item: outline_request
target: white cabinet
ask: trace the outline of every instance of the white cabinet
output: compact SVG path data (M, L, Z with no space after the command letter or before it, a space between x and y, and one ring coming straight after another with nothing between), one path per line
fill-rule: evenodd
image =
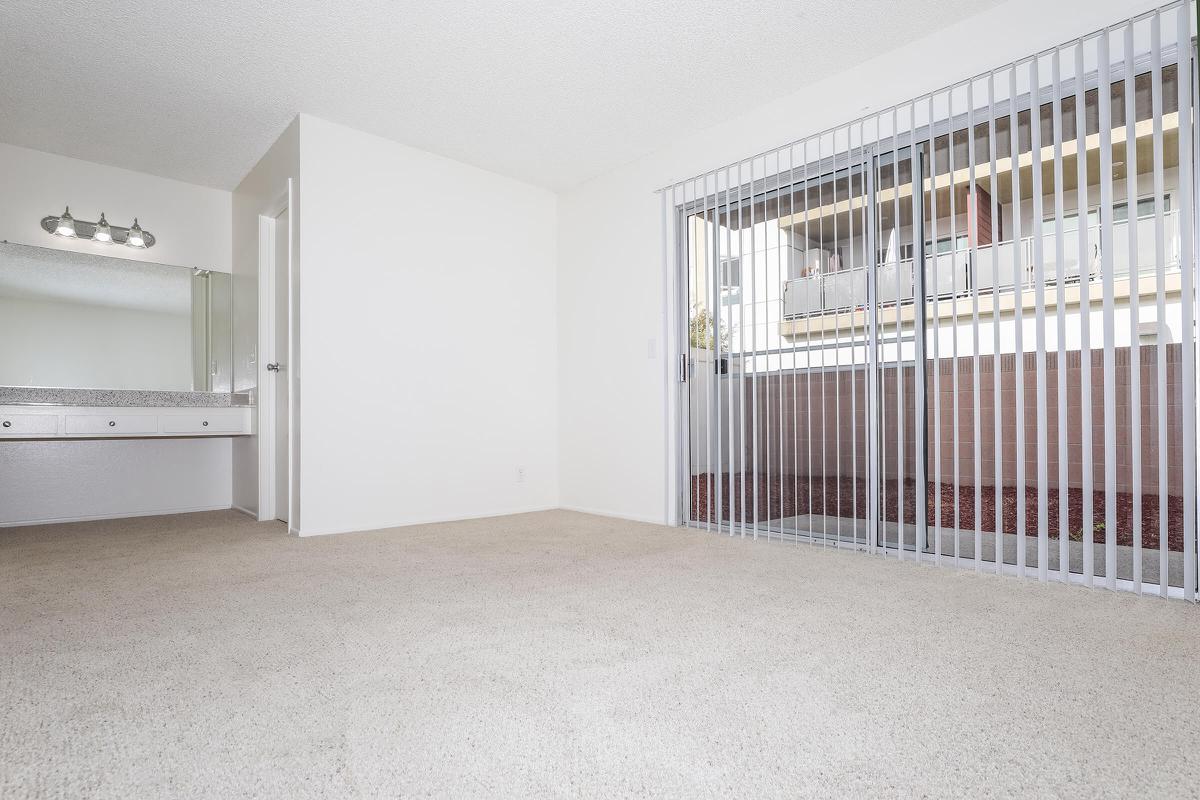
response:
M0 406L0 439L110 438L181 437L202 437L247 435L252 433L252 407L195 408L191 407L151 408L113 407Z
M51 415L20 413L0 415L0 436L56 435L59 431L59 417Z
M227 409L205 409L200 412L181 413L162 416L161 422L163 434L191 434L204 435L249 433L246 422L242 415L231 415L227 413L211 413L214 411L223 412Z
M151 414L109 413L105 414L65 414L65 434L70 435L142 435L158 433L158 416Z

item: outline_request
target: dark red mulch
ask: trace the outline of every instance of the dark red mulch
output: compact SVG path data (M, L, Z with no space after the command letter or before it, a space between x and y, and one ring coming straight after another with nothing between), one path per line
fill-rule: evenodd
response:
M734 474L734 490L731 494L729 475L722 475L722 520L729 520L731 499L736 505L735 518L753 519L754 485L758 483L758 520L778 519L811 513L861 519L866 517L866 484L864 479L778 476ZM975 530L974 485L959 485L958 521L955 525L954 484L941 483L941 527ZM1143 494L1141 506L1142 547L1157 550L1159 537L1159 499L1157 494ZM708 522L710 506L709 489L715 487L713 474L692 476L692 520ZM1167 518L1169 550L1183 551L1183 497L1169 495ZM1133 546L1132 515L1134 494L1117 492L1117 544ZM1083 490L1071 487L1068 491L1068 529L1071 540L1083 541ZM1000 530L1009 534L1017 531L1017 486L1002 487L1003 517ZM991 533L995 531L995 486L983 486L980 504L980 530ZM1092 492L1093 542L1105 542L1105 491ZM1038 489L1033 486L1025 487L1025 532L1036 537L1038 531ZM1048 492L1048 535L1056 540L1059 536L1059 490L1055 487ZM916 481L905 480L904 522L916 524ZM891 480L884 483L886 521L897 521L897 481ZM927 524L936 524L935 500L939 487L931 481L927 488Z

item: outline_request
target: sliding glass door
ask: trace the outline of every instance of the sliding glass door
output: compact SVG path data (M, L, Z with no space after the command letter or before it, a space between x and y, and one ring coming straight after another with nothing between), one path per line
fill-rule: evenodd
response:
M914 487L923 477L923 422L914 412L923 393L923 376L913 375L913 359L923 346L923 329L914 335L911 304L923 295L922 147L909 145L881 156L862 146L839 152L828 142L780 159L784 168L763 180L732 167L728 188L700 196L681 213L687 278L687 507L689 521L740 535L799 536L838 546L916 549L919 494Z
M799 539L988 571L1196 598L1196 82L1191 5L1175 3L887 110L666 189L664 199L681 274L680 333L685 341L681 457L686 522L738 535Z

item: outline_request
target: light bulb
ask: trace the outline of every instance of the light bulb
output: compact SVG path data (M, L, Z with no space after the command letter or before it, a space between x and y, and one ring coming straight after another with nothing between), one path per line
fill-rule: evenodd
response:
M106 219L105 214L102 212L93 235L93 239L98 242L107 243L112 243L112 238L111 229L109 224Z
M142 231L136 217L134 222L128 233L126 244L132 247L141 248L145 248L145 240Z
M76 234L74 220L69 211L69 207L66 207L63 215L59 218L56 229L56 234L66 237L74 237Z

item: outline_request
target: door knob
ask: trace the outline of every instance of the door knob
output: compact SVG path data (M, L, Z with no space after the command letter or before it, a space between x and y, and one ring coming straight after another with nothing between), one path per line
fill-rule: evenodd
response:
M280 364L276 362L277 363L269 363L265 366L267 370L273 372L280 372Z

